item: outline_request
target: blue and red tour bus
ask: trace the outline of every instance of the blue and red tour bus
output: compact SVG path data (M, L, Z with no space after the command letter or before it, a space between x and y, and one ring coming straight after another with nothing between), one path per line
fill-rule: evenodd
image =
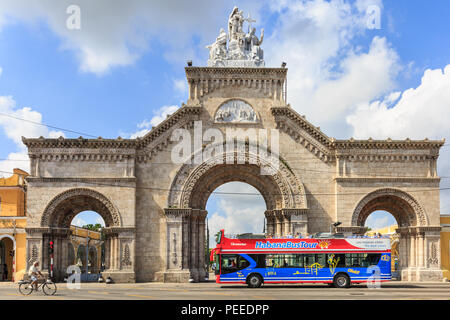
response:
M250 239L233 239L225 237L223 229L216 236L217 246L211 251L210 260L215 262L216 283L223 283L246 284L251 288L259 287L263 284L288 283L327 283L339 288L349 287L351 283L361 283L371 281L391 281L391 251L389 238L363 238L359 237L337 238L272 238Z

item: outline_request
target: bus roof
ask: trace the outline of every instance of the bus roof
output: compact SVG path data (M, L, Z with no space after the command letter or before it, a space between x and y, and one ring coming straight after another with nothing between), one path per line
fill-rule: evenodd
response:
M352 252L385 252L391 249L389 238L306 238L302 239L296 238L284 238L280 239L276 238L246 239L233 239L225 237L223 232L216 250L224 253L228 252L233 253L278 253L301 252L305 253L332 252L338 253L343 252L351 253Z

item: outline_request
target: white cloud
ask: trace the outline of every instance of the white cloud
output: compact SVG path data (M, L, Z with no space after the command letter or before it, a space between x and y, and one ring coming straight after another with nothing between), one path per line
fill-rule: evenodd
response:
M216 189L208 201L209 205L212 197L217 207L215 211L208 214L208 221L211 238L210 239L210 246L215 246L214 242L213 235L224 228L226 234L253 233L262 233L264 224L264 213L266 206L264 199L255 188L247 184L239 182L231 182L223 185ZM219 194L222 193L241 193L241 195L237 194Z
M181 94L186 94L188 91L188 85L186 79L182 78L183 79L174 79L173 82L173 86L176 92L180 93Z
M329 135L344 138L351 128L346 124L345 118L358 104L373 100L393 89L395 85L395 78L400 68L397 54L391 47L385 38L373 37L368 50L354 46L352 42L356 36L366 33L370 35L367 25L366 8L370 5L377 5L382 9L382 1L359 1L352 3L341 1L316 1L282 1L272 5L271 9L279 14L275 30L265 42L265 56L268 63L277 66L283 61L287 61L288 73L288 103L315 124L320 126Z
M81 218L80 217L76 217L72 220L71 225L72 225L76 226L81 227L88 224L87 223L87 222Z
M21 108L17 108L15 100L10 96L0 96L0 128L2 128L9 139L13 141L16 146L16 152L9 153L6 160L0 161L0 170L5 172L0 172L1 176L10 176L8 172L12 172L14 168L19 168L28 172L29 172L29 162L24 160L28 160L28 156L26 148L21 139L22 135L28 138L37 138L41 136L48 137L54 137L65 136L61 131L49 131L47 127L16 119L17 118L40 123L42 122L42 115L38 112L28 107ZM15 118L8 117L10 116L15 117Z
M1 0L0 5L0 28L12 22L19 20L31 24L41 21L46 22L52 31L61 38L62 42L61 48L74 51L80 62L80 70L101 75L107 72L113 67L131 65L145 52L157 48L163 48L161 54L169 61L183 64L188 59L199 61L196 52L193 48L199 49L206 56L205 44L214 39L218 32L220 27L226 25L226 17L232 6L226 1L219 1L197 0L193 1L163 0L152 1L142 0L115 0L113 4L108 0L79 0L75 3L71 0L61 0L55 1L47 0L37 1L15 0ZM73 30L67 28L67 20L72 15L66 13L67 8L74 3L80 7L81 29ZM244 10L252 8L252 15L262 4L253 0L242 5Z
M422 139L426 138L439 140L450 136L450 127L449 123L450 115L450 64L443 69L429 70L425 71L420 84L417 88L411 88L402 92L394 92L382 100L377 100L370 103L361 104L354 112L347 117L347 122L353 127L353 137L358 138L365 138L384 139L388 137L395 139L409 138L414 139ZM450 177L450 148L442 147L438 161L438 175ZM444 212L450 212L450 193L444 189L441 193L441 207ZM450 187L449 179L442 179L441 188Z
M130 139L134 139L138 137L141 137L148 133L151 129L151 128L156 126L166 119L167 117L176 111L180 107L173 105L169 106L164 106L159 109L155 112L154 111L154 116L149 120L145 120L138 124L137 126L139 130L137 132L130 134L124 134L124 136L126 136L130 138Z

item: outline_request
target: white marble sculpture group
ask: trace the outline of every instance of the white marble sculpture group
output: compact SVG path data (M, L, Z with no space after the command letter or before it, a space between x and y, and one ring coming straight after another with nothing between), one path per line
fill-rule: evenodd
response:
M222 27L219 34L214 43L206 47L210 50L208 65L210 67L264 67L263 52L261 46L264 35L264 29L261 29L261 37L259 38L255 35L256 29L251 27L251 22L256 22L249 17L244 18L243 11L239 11L238 7L234 7L228 19L228 35ZM245 20L249 23L248 31L246 34L243 30L243 24Z

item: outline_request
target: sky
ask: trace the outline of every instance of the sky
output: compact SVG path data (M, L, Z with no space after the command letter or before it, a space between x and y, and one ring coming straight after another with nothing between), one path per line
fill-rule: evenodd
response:
M117 0L113 3L107 0L1 0L0 5L0 169L5 177L16 167L29 170L29 161L20 137L69 137L135 138L143 135L188 99L184 70L187 60L192 60L195 66L205 66L209 54L205 46L214 42L221 28L226 28L227 18L234 4L256 20L257 35L263 27L265 34L262 46L267 67L277 67L285 60L288 68L288 101L292 107L328 135L335 138L414 139L441 139L450 137L450 89L450 2L446 0L425 1L405 0L352 0L208 1L204 0L174 1ZM265 205L261 199L233 200L218 196L210 198L208 205L210 222L217 225L222 216L232 226L237 212L250 212L252 208L264 209ZM443 177L450 177L450 148L448 144L441 149L437 173ZM450 213L450 191L441 190L441 213ZM247 230L259 232L261 222L244 225ZM220 187L250 191L252 186L232 185ZM366 12L371 7L379 10L379 20ZM450 188L450 179L442 178L441 188ZM374 225L383 219L390 222L386 215L372 221Z

